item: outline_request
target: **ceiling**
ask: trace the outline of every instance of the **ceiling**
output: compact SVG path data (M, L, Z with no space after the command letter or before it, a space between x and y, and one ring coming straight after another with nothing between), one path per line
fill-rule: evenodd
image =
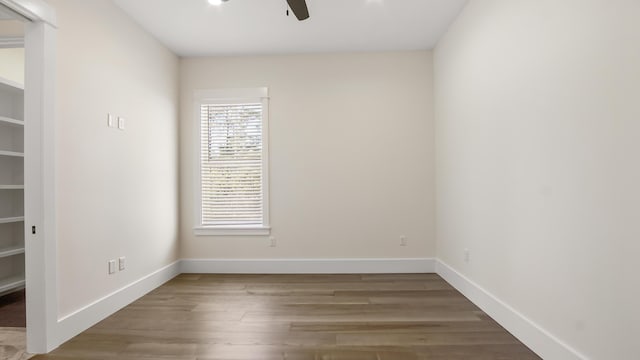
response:
M112 0L138 23L180 56L204 56L327 52L379 51L432 49L468 0L307 0L311 18L300 23L293 14L286 16L286 0L230 0L220 6L212 6L205 0Z

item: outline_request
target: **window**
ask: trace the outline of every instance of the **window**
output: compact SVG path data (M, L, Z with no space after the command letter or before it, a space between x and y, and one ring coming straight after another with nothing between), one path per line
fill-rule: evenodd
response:
M269 235L268 198L268 95L266 87L258 89L238 89L205 91L197 93L198 149L198 183L197 206L198 222L195 229L196 235Z

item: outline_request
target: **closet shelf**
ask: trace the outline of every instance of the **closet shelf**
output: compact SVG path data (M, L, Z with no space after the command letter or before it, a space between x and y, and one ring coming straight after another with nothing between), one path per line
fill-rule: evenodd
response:
M15 93L23 93L24 91L24 87L23 85L11 80L6 79L2 77L0 77L0 91Z
M24 226L25 217L23 217L24 201L18 202L19 193L7 193L7 190L20 190L25 189L24 184L20 179L19 172L24 173L24 160L25 156L22 144L24 144L25 123L20 109L24 109L24 86L14 81L0 77L0 137L0 174L6 174L10 176L2 176L3 180L0 184L0 189L3 195L0 204L2 211L0 218L0 224L9 224L10 228ZM24 243L24 231L12 231L8 232L3 230L0 239L0 296L23 289L25 285L24 255L25 251L24 245L17 246ZM22 182L22 184L15 184L15 182Z
M0 258L8 257L25 253L25 248L21 246L14 246L16 247L12 247L1 249L0 250Z
M7 117L0 116L0 125L4 124L5 125L9 125L17 127L23 127L24 125L24 121L11 118Z
M22 217L11 217L7 218L0 218L0 224L13 223L25 221L23 220L26 218Z
M0 156L20 157L24 157L24 153L9 151L0 150Z
M8 278L0 279L0 294L1 294L8 291L23 288L25 285L25 280L24 275L16 275L18 276L13 276Z
M25 189L25 186L23 185L0 185L0 190L21 190Z

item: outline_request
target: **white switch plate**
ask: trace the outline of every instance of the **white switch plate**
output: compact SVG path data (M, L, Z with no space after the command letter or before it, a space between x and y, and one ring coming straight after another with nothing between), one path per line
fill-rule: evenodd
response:
M124 130L125 128L125 118L121 117L118 117L118 127L120 130Z
M107 116L107 123L108 127L113 127L115 126L114 117L113 115L109 114Z
M405 236L401 236L400 239L400 246L404 246L403 247L408 245L407 241L407 237Z
M272 237L269 237L270 243L270 247L277 247L277 241L275 237L274 236L270 236Z
M119 261L119 271L121 271L125 270L125 263L126 259L125 257L121 257L117 260Z
M116 261L114 260L110 260L108 263L109 267L108 268L109 274L114 274L116 271Z

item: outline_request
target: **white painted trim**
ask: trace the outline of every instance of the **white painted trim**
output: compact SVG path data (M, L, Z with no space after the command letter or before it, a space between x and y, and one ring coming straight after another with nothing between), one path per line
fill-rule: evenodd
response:
M440 260L431 258L409 258L377 259L366 258L362 259L185 259L177 261L142 278L58 320L56 346L61 344L182 273L225 274L321 274L436 273L544 359L587 360L588 358L562 341L474 282Z
M583 360L589 359L562 341L503 301L483 288L442 261L438 259L435 264L436 273L470 300L531 349L544 359Z
M98 300L58 320L58 334L57 343L62 344L75 336L126 306L180 274L180 261L176 261Z
M182 273L245 274L338 274L381 273L433 273L435 269L435 260L431 258L409 258L405 259L262 259L244 260L222 259L186 259L177 261L158 270L70 314L58 319L55 342L56 347L72 338L153 290Z
M0 77L0 85L2 85L1 90L6 91L8 90L17 94L22 93L24 90L24 85L11 80Z
M262 163L263 177L263 226L270 229L271 222L270 221L270 109L269 111L270 102L268 96L268 88L263 88L266 93L262 99L263 113L262 135L263 151Z
M433 273L435 269L435 260L431 258L411 258L377 259L364 258L364 259L217 259L186 259L177 261L158 270L76 311L57 320L56 335L55 339L49 339L51 343L55 344L54 348L77 335L180 274L181 273L215 273L219 274L230 273L240 274L244 273L275 274L338 274L381 273Z
M42 0L0 0L0 3L29 20L25 25L24 43L25 51L25 130L25 264L27 296L26 300L27 316L27 351L31 353L45 353L55 348L60 344L55 341L57 328L57 249L55 215L55 169L54 165L55 135L55 105L56 21L55 9ZM31 234L30 226L37 226L37 234Z
M55 104L54 100L56 71L56 29L49 23L33 19L25 25L25 122L24 126L25 142L25 158L24 162L25 177L25 252L27 326L27 351L31 353L44 353L52 350L60 344L56 342L57 326L57 253L55 189ZM30 229L33 225L37 229L34 235Z
M194 205L195 223L193 227L195 236L264 236L270 234L270 186L269 163L270 159L269 140L269 96L268 87L198 90L194 90L194 98L192 119L196 122L195 131L192 135L193 149L193 157L196 161L194 168ZM262 165L263 185L263 222L260 228L253 230L241 229L237 230L223 226L217 227L204 225L202 221L202 182L201 121L200 117L202 105L220 102L241 102L256 101L261 103L263 108L262 140L263 148L263 161ZM219 227L220 231L211 231Z
M4 5L20 15L34 22L43 22L55 27L57 26L57 21L55 11L49 4L42 0L0 0L0 4Z
M270 233L270 227L196 227L193 231L195 236L268 236Z
M379 273L433 273L435 269L435 260L431 258L378 259L371 259L366 258L362 259L183 259L181 263L181 273L244 274L340 274Z

